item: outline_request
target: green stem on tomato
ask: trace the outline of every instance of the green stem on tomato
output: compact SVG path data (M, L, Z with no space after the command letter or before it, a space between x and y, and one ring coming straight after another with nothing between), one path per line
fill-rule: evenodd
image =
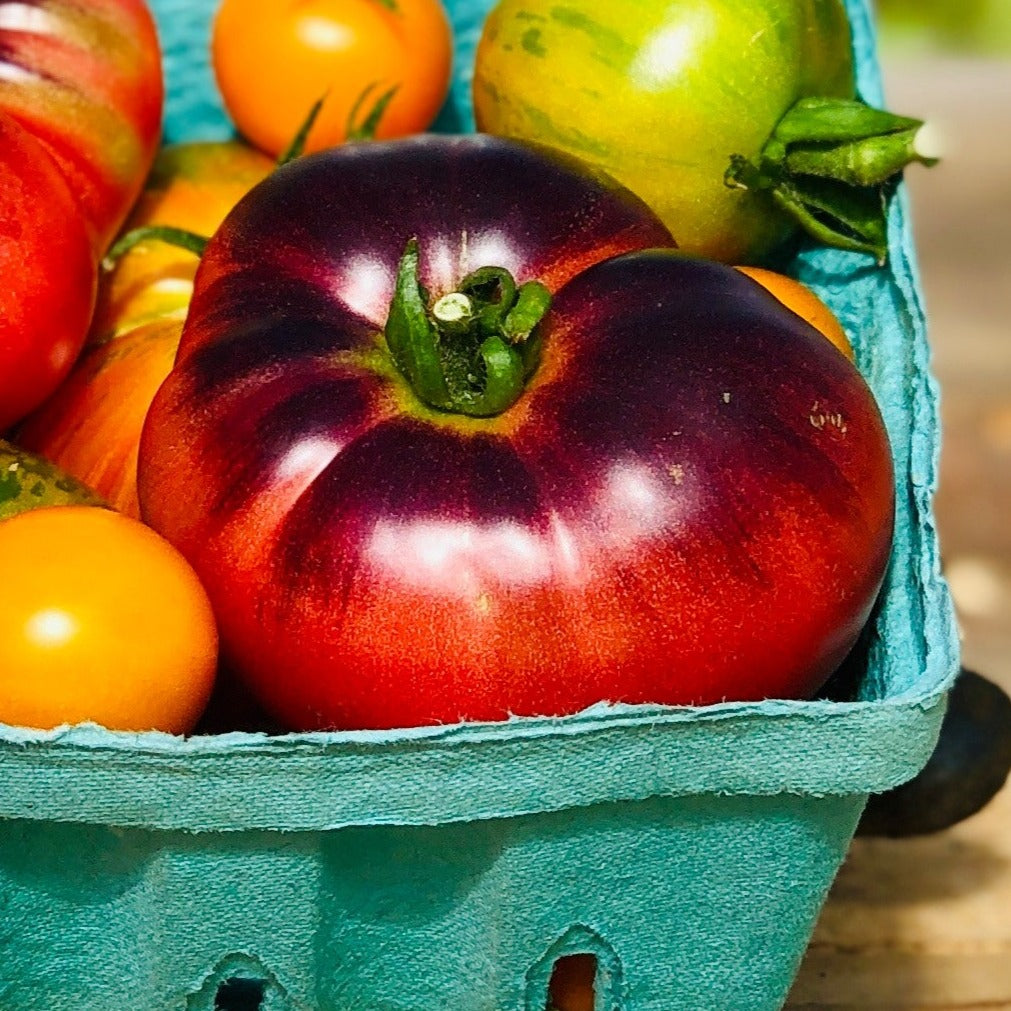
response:
M550 306L551 297L549 291L541 282L534 280L525 283L518 289L514 303L503 320L503 331L508 340L514 344L527 340Z
M464 278L455 290L439 297L430 308L420 281L420 253L416 238L409 241L398 267L395 289L385 330L386 342L394 362L419 400L435 409L475 417L489 417L502 413L518 400L536 364L538 342L531 337L550 306L550 294L540 282L530 281L518 286L509 271L499 267L483 267Z
M931 149L924 122L870 107L861 101L813 97L799 100L780 120L758 157L752 161L739 154L732 155L724 180L729 187L772 194L773 202L820 242L839 248L871 253L882 263L887 255L887 191L907 165L916 162L931 166L939 159Z
M476 312L477 324L483 333L490 335L500 332L505 317L515 301L517 289L515 282L510 273L502 267L484 266L473 272L462 280L459 285L459 291L474 298L479 306Z
M381 94L375 101L360 124L356 122L359 112L371 93L378 86L378 82L373 82L366 87L358 97L348 115L346 126L346 134L349 141L374 140L382 118L399 89L400 85L394 85Z
M139 227L125 233L111 246L101 264L103 271L111 271L121 258L132 249L143 242L154 240L169 244L193 253L198 257L202 256L208 242L208 238L186 230L166 225L152 225Z
M437 345L438 332L430 317L419 279L420 254L417 239L412 239L408 244L398 267L395 292L385 330L386 339L395 363L420 399L431 406L448 410L452 400Z
M201 257L209 241L208 237L169 225L150 225L136 228L122 235L109 249L101 264L103 271L111 271L123 256L142 242L154 240L178 247ZM328 95L324 94L313 105L292 141L276 162L275 169L302 155L309 134Z

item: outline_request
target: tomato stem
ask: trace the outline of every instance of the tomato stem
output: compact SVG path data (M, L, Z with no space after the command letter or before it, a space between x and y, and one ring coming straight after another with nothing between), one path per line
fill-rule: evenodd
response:
M409 241L398 267L395 291L384 334L394 362L420 400L438 410L478 417L496 416L517 401L536 365L540 346L534 332L550 306L550 294L540 282L530 281L518 286L509 271L498 267L483 267L462 279L456 290L440 296L429 309L427 295L420 282L420 254L417 239Z
M887 199L894 182L906 166L915 162L930 166L939 160L924 142L924 122L873 108L860 101L813 97L799 100L781 119L756 160L733 154L724 181L732 188L771 192L774 202L818 240L834 247L870 253L883 263L887 254Z
M193 253L198 257L202 256L208 242L208 238L186 230L166 225L151 225L136 228L125 233L110 248L102 262L102 270L111 271L122 257L136 246L147 241L160 241Z

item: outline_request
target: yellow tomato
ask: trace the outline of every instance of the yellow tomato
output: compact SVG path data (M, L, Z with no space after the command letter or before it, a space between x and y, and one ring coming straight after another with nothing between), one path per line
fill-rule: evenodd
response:
M192 729L209 700L217 663L217 632L209 600L194 571L175 548L144 524L111 510L88 506L62 506L29 511L0 524L0 722L43 729L90 721L114 730L184 732Z

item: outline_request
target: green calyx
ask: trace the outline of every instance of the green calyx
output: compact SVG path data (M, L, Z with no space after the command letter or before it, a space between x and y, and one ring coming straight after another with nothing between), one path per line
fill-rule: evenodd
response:
M889 189L905 167L915 161L930 167L938 161L924 140L924 122L875 109L857 100L807 98L799 100L781 119L757 159L751 161L739 154L732 156L724 180L729 187L770 193L775 203L811 235L829 246L873 254L882 264L887 256L887 204Z
M489 417L502 413L519 399L539 360L540 343L534 331L550 306L551 297L544 285L535 280L518 285L508 271L498 267L481 267L463 279L455 290L432 302L419 281L420 253L416 238L409 241L398 267L395 290L385 330L386 341L396 366L420 400L434 409L474 417Z

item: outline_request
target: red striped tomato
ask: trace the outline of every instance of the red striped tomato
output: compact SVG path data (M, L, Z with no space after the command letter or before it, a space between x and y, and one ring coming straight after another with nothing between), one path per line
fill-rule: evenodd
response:
M163 96L163 85L159 46L153 18L142 0L0 0L0 110L8 113L46 146L66 177L81 204L95 250L102 253L138 196L159 144Z

